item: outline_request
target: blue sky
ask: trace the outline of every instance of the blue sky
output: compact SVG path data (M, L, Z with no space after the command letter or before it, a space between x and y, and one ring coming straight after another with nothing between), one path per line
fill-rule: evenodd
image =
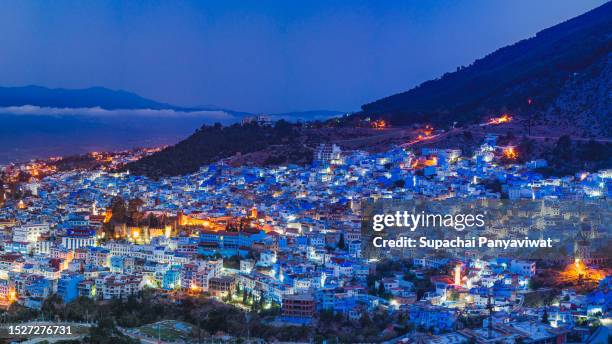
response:
M500 47L531 36L540 30L573 17L605 3L601 0L560 0L380 1L129 1L52 1L5 0L0 3L0 85L11 86L34 84L52 87L79 88L97 86L128 90L153 99L188 106L212 104L236 110L256 112L279 112L316 109L356 110L364 103L411 88L421 82L467 64Z

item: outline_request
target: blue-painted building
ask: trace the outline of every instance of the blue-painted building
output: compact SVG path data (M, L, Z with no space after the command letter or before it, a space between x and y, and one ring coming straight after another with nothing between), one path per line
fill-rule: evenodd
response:
M65 304L77 298L78 296L78 286L80 282L84 280L83 275L77 274L68 274L62 275L58 282L57 289L57 293L62 299Z
M181 271L179 267L178 266L174 266L164 273L162 281L162 288L165 290L172 290L181 286Z

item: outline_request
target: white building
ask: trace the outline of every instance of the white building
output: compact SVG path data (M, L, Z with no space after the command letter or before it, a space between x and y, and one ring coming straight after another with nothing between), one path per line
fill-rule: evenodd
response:
M328 144L320 144L316 151L315 150L314 159L315 161L320 163L331 164L339 165L343 163L342 158L342 151L340 147L335 144L330 145Z
M536 266L535 262L522 261L516 260L512 260L510 266L510 272L512 273L530 277L534 276L536 272Z
M28 224L13 228L13 241L17 242L30 243L35 243L43 234L47 234L49 231L49 224Z
M96 246L96 240L95 236L67 236L62 238L62 246L63 246L70 250L75 250L81 247L92 246Z

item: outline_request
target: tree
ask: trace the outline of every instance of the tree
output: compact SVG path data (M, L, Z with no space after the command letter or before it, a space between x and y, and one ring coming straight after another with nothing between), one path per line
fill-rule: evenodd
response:
M135 199L130 199L128 202L128 212L130 212L130 213L139 211L139 209L144 203L144 201L139 198L133 198Z
M342 233L341 232L340 237L338 244L338 248L342 250L346 250L346 245L345 240L344 233Z
M134 224L134 225L138 225L142 219L142 215L139 210L142 205L144 205L144 201L139 198L135 198L128 201L127 212L130 222Z
M572 142L570 136L566 135L562 135L558 140L553 150L553 154L555 158L558 162L566 162L571 160L573 155L572 148Z
M378 290L378 294L379 296L383 296L385 293L385 289L384 284L381 280L379 283Z
M149 227L156 228L160 227L160 222L156 216L152 213L150 213L147 217L145 222Z
M544 312L542 318L542 323L547 324L549 324L549 317L546 306L544 309Z
M470 131L464 131L463 133L464 139L467 141L471 141L469 142L473 141L474 138L472 132Z
M111 209L112 213L111 222L121 224L126 222L127 218L127 212L126 205L124 199L120 196L114 196L111 201Z
M482 185L488 190L495 193L502 193L502 189L503 185L498 179L486 179L481 182Z
M411 271L407 271L403 276L403 279L407 281L414 281L416 279L416 275L415 273Z
M46 318L50 319L64 315L65 306L61 297L57 294L53 294L46 298L43 302L42 307L41 305L41 310Z
M361 327L365 327L364 328L372 325L372 321L369 316L367 312L364 312L361 317L360 319L360 323Z
M534 152L535 148L535 146L534 141L524 137L517 147L516 149L517 149L519 157L519 161L523 161L522 162L530 160Z

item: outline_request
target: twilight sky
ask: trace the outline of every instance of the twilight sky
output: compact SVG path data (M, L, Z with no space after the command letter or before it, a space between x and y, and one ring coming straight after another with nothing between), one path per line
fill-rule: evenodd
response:
M0 86L16 86L34 84L51 87L79 88L98 86L128 90L153 99L188 106L212 104L236 110L256 112L279 112L317 109L356 110L364 103L411 88L423 81L453 70L503 46L533 35L540 30L583 13L606 2L602 0L457 0L367 1L354 0L324 1L313 0L245 1L222 0L218 1L57 1L3 0L0 6Z

